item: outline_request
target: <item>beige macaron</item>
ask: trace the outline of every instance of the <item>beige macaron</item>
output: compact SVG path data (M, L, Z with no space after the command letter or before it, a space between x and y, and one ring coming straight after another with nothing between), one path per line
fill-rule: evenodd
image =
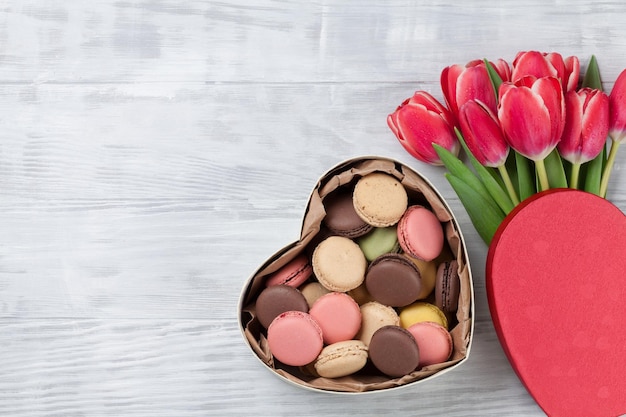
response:
M376 227L387 227L396 224L400 219L408 207L408 196L405 188L396 178L388 174L379 172L375 172L364 176L359 179L355 187L353 194L353 202L355 210L360 218L367 223Z
M367 261L359 246L349 238L338 236L331 236L321 242L315 249L312 258L313 271L319 282L328 290L338 292L347 292L357 287L363 283L367 266Z
M357 339L337 342L327 346L322 350L317 359L314 366L316 371L319 376L329 378L335 378L350 375L362 369L367 362L368 356L367 346Z
M357 333L356 338L362 341L365 345L369 345L372 335L379 329L387 325L399 325L399 317L395 310L391 307L387 306L375 301L372 301L360 306L361 314L362 318L360 331Z
M310 308L321 296L329 293L330 291L324 287L321 283L313 281L315 282L310 282L300 287L300 291L305 298Z

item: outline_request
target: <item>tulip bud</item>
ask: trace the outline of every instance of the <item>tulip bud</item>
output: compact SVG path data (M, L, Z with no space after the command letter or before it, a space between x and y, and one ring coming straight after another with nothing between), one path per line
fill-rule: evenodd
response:
M498 112L498 117L509 145L521 154L534 161L543 159L555 148L561 137L564 127L565 105L560 83L555 77L533 78L535 77L525 77L514 84L510 83L503 83L500 89L500 100Z
M600 187L600 195L605 196L608 188L608 184L617 152L621 143L626 141L626 70L623 70L618 77L609 96L609 135L612 141L611 147L602 176Z
M598 155L606 144L609 124L609 98L603 91L586 88L577 91L568 91L565 96L566 114L565 126L561 140L557 145L559 152L563 158L575 164L580 164L590 161Z
M576 89L578 84L580 69L580 64L577 56L571 56L564 59L559 53L543 53L536 51L528 51L524 52L519 52L513 62L513 67L511 79L514 82L526 76L532 76L538 78L550 76L558 78L562 85L563 91L571 91Z
M445 100L448 107L453 114L458 117L459 109L467 102L471 100L479 100L495 113L496 109L496 95L486 67L484 61L480 60L470 61L466 66L454 65L447 67L442 71L440 81ZM498 60L496 64L491 64L505 82L510 79L510 69L508 63L502 60Z
M609 134L612 140L620 143L626 141L626 70L623 70L618 77L609 96L609 107L610 111L609 122Z
M534 161L542 191L550 188L544 160L554 149L559 141L564 130L565 116L565 106L562 87L557 78L553 77L536 78L531 76L526 76L519 80L515 84L503 83L500 88L500 98L498 116L509 145L520 154Z
M473 100L465 103L460 109L459 120L464 139L467 146L472 154L482 165L492 167L497 167L501 165L506 161L509 151L509 146L505 139L496 115L483 103L477 100Z
M410 98L406 100L391 114L387 118L388 125L404 148L414 157L424 162L434 165L443 165L432 144L435 143L452 152L456 156L461 148L453 129L454 123L454 118L444 106L428 93L423 91L418 91Z

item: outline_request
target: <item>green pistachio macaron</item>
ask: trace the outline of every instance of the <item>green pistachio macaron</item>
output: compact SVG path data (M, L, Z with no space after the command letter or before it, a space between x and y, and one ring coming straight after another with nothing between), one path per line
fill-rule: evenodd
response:
M389 226L391 227L374 228L371 232L357 240L358 244L368 261L372 261L379 256L388 253L395 253L399 252L400 248L398 241L397 230L396 226Z

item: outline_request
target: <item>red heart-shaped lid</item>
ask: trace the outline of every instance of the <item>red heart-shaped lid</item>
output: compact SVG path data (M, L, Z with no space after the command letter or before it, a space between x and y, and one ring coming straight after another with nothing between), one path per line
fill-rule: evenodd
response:
M592 194L577 190L557 189L538 194L519 205L500 226L490 246L487 259L486 280L489 305L496 331L509 361L524 385L542 409L550 416L618 416L626 413L626 216L613 204Z

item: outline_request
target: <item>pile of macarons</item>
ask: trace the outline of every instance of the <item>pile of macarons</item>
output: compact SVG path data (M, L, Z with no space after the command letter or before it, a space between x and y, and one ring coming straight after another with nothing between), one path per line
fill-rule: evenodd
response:
M358 178L354 183L341 186L323 198L325 213L322 230L307 250L299 254L278 270L265 278L265 285L255 301L255 314L262 327L266 330L267 344L275 361L295 367L315 376L337 378L357 373L367 367L390 377L401 377L428 366L445 362L453 356L454 344L449 330L454 323L459 300L460 285L458 264L446 246L443 226L427 205L413 201L400 181L388 173L374 172Z

